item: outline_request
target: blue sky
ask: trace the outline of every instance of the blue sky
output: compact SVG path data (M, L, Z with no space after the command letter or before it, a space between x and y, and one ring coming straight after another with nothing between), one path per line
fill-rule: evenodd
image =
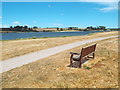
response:
M86 28L88 26L105 26L109 28L113 28L118 27L118 14L117 3L115 2L104 2L106 3L100 2L2 2L2 16L0 16L0 19L2 19L2 25L0 25L2 27L6 27L20 25L26 25L30 27L36 26L41 27L65 27L74 26L82 28Z

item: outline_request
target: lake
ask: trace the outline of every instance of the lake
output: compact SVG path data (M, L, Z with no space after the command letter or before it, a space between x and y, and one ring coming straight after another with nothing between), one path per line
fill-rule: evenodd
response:
M17 39L30 38L34 37L38 38L45 37L54 37L67 36L78 36L90 34L91 33L102 32L104 31L78 31L74 32L28 32L16 33L0 33L1 34L2 34L2 38L0 38L0 40L13 40Z

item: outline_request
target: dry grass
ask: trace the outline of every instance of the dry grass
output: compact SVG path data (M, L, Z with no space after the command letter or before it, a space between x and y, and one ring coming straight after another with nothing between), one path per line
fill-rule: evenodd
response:
M118 45L118 38L115 38L111 39L103 40L95 43L97 43L96 55L95 58L90 60L87 64L83 65L83 67L90 67L91 69L87 70L89 69L81 68L83 69L76 68L72 68L68 67L69 63L69 59L70 55L69 52L71 51L76 52L80 52L80 49L84 46L77 47L51 56L37 61L9 71L3 73L2 75L3 79L2 84L3 84L3 88L118 88ZM86 44L88 45L83 45L86 46L91 44Z
M108 36L112 35L116 35L119 33L116 31L112 31L114 32L103 32L99 33L91 34L84 36L80 36L66 37L52 38L36 39L19 40L15 40L5 41L2 42L2 60L8 59L14 57L26 54L37 51L53 47L61 45L75 42L84 40L88 39L92 39L100 37Z

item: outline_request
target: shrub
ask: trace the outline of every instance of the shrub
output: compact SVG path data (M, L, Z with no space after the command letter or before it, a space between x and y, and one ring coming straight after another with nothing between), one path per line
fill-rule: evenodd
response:
M34 37L33 35L32 39L36 39L35 35Z
M88 69L87 70L91 69L91 67L85 66L84 65L84 69Z

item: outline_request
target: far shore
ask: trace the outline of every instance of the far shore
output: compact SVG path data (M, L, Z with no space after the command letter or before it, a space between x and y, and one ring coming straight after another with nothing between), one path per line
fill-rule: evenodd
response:
M86 31L84 30L65 30L61 31L37 31L40 32L75 32ZM0 31L0 33L25 33L25 31L21 32L22 31ZM103 30L86 30L89 31L105 31ZM104 30L107 31L114 31L112 30Z
M18 31L0 31L0 33L14 33L12 32L17 33L18 33Z

